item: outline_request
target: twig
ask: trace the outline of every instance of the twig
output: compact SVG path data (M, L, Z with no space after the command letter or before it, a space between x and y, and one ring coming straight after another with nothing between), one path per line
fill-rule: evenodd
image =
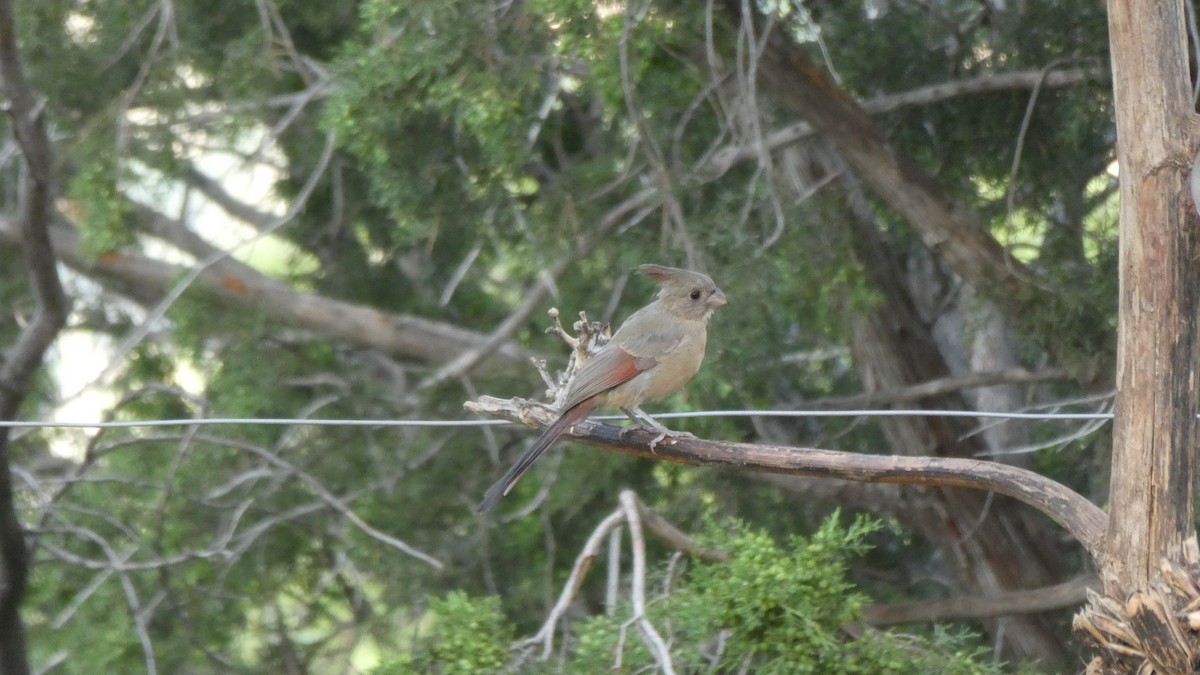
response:
M634 616L642 633L646 643L664 673L674 675L674 670L669 648L646 615L645 588L646 565L645 556L645 543L642 531L636 495L631 490L623 490L620 495L620 500L628 525L631 543L632 560L631 583L631 599Z
M539 643L543 644L542 659L549 658L553 645L553 637L559 621L565 613L581 585L605 538L627 518L624 510L619 508L608 516L594 529L576 558L573 568L559 595L558 599L539 631L532 637L516 643L513 648L521 648Z
M622 536L619 530L615 529L609 534L609 546L607 559L608 565L608 575L605 588L605 615L610 617L614 615L617 606L620 587L621 551Z
M994 462L962 458L875 455L760 444L732 443L682 437L659 443L653 451L648 447L654 433L636 429L623 430L615 426L585 421L575 425L566 434L579 441L606 449L651 459L696 465L709 465L793 475L848 479L857 481L955 487L994 491L1026 503L1054 520L1070 532L1094 556L1101 553L1101 540L1108 525L1108 517L1102 510L1082 496L1063 485L1031 471ZM504 400L487 396L463 404L469 412L545 429L553 420L554 413L541 404L521 399Z

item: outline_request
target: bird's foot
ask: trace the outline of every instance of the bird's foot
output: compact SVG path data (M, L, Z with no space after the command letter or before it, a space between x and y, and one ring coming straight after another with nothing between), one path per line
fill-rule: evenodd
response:
M627 434L633 431L638 431L657 432L656 436L650 441L649 446L650 451L655 454L658 443L669 437L685 436L693 436L690 433L673 431L661 426L656 427L640 423L622 428L619 433L619 437L623 440Z
M642 411L637 407L621 408L624 413L634 422L635 426L624 428L621 432L621 437L631 429L639 429L658 433L652 440L649 445L651 452L655 454L658 443L669 437L674 438L697 438L692 434L688 432L674 431L667 428L652 417Z
M649 445L651 452L656 454L657 444L667 438L696 438L696 435L683 431L674 431L664 428L657 429L658 433L651 441ZM656 429L647 429L651 431Z

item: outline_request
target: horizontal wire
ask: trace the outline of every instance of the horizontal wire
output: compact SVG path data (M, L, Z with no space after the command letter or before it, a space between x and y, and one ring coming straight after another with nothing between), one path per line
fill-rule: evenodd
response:
M176 419L80 422L70 421L13 421L0 420L0 427L17 428L74 428L105 429L178 426L249 425L276 426L286 425L309 426L380 427L468 427L510 425L514 423L503 420L414 420L392 419L321 419L261 418L200 418L196 419ZM945 417L1039 420L1111 420L1113 413L1029 413L955 410L716 410L654 414L659 419L721 417L782 417L786 418L807 417ZM628 418L620 415L605 415L591 418L602 420L619 420Z

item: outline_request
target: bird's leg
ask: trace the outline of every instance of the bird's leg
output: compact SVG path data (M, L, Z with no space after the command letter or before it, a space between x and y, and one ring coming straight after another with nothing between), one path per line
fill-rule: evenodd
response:
M650 449L653 453L658 443L668 437L695 437L692 433L671 430L643 411L637 406L620 408L638 427L659 432L650 443Z

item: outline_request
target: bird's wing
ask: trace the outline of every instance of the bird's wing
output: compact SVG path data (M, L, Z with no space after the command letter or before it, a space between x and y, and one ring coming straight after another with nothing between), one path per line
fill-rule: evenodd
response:
M678 348L684 342L684 335L679 331L669 329L649 330L643 323L640 311L629 318L605 346L589 358L578 371L572 383L564 408L569 408L591 397L605 392L657 366L661 358Z

